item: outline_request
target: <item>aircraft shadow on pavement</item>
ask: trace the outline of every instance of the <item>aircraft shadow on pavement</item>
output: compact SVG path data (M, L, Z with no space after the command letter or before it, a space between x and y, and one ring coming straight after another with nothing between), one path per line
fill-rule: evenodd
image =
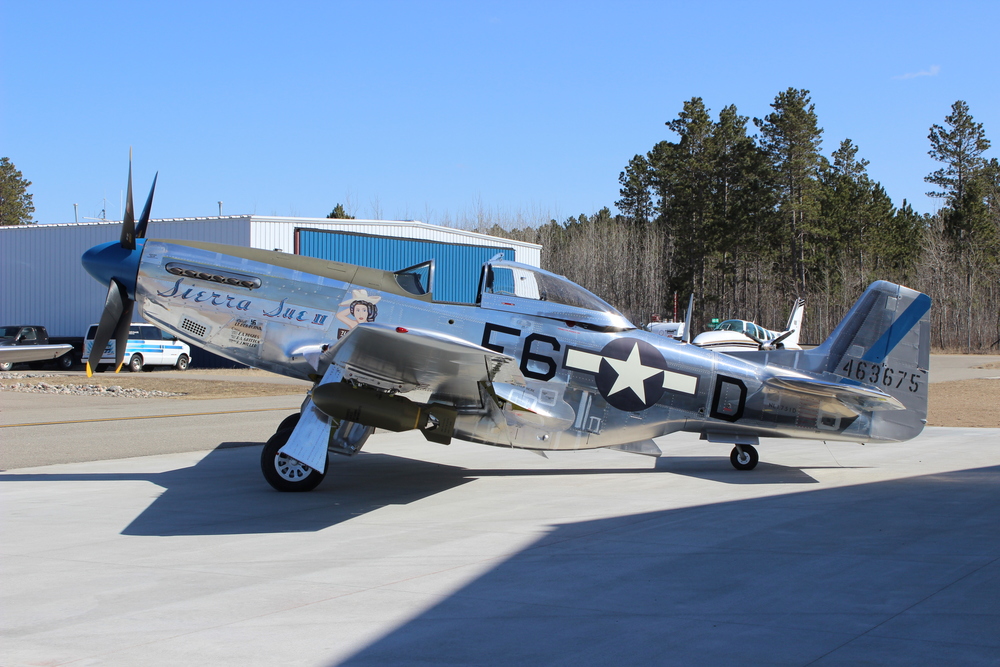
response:
M518 476L522 477L621 474L680 474L726 483L814 483L814 479L798 469L761 463L753 473L735 471L720 457L677 457L658 460L655 467L627 468L581 468L469 469L379 453L364 453L350 460L331 456L327 479L315 490L308 493L282 493L272 490L261 477L259 462L260 443L224 442L193 466L157 473L0 474L0 481L146 481L164 488L164 492L122 531L123 535L160 536L246 534L318 531L389 505L405 505L484 477Z
M460 468L377 453L364 453L350 461L331 457L327 478L316 490L308 493L281 493L272 489L262 478L259 461L261 443L223 443L193 466L159 473L0 474L0 481L147 481L164 489L160 496L122 531L123 535L162 536L243 534L318 531L388 505L410 503L473 480Z
M713 457L676 457L660 456L656 462L656 469L665 472L728 484L752 485L769 484L811 484L819 482L800 468L791 467L761 462L751 471L739 471L734 469L725 458L717 456Z
M1000 467L987 468L667 510L560 525L481 576L346 659L341 665L447 664L809 664L822 659L838 664L1000 664Z

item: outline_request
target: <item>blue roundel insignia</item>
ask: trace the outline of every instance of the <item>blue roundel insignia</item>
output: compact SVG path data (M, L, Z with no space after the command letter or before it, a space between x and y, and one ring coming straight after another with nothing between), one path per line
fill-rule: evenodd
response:
M608 403L619 410L632 412L644 410L657 403L664 391L664 371L668 368L661 353L652 345L641 340L632 338L618 338L607 344L600 352L601 360L596 379L597 388Z

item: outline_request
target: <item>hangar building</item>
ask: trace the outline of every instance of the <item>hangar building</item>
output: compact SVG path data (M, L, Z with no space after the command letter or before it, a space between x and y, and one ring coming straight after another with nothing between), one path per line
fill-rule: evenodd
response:
M499 253L508 259L535 266L540 264L540 246L416 221L333 220L323 218L302 218L244 215L150 220L147 237L221 243L286 252L395 271L435 258L435 298L446 301L473 302L482 263ZM84 271L79 258L87 248L120 238L121 222L94 222L0 227L0 324L44 324L54 337L83 337L87 327L98 319L108 290Z

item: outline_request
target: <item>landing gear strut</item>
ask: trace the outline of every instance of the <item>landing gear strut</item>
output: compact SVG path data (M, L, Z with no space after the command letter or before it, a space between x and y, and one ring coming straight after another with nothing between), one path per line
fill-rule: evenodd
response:
M743 444L735 446L730 455L730 459L733 466L738 470L751 470L755 468L759 460L758 454L755 448L750 445Z
M261 469L266 480L275 490L299 492L312 490L317 487L325 477L326 471L321 472L279 451L285 446L302 417L302 412L289 415L280 423L275 434L266 442L261 455ZM346 456L354 456L360 451L375 428L344 420L332 419L330 438L327 448L327 453L334 453Z

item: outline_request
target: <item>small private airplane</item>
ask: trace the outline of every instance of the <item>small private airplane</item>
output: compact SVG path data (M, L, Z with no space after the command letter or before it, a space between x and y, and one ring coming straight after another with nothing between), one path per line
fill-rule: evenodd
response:
M905 441L920 433L926 421L929 354L929 296L885 281L873 283L823 344L813 350L767 350L729 355L642 331L606 302L560 275L497 258L483 264L476 304L447 303L434 300L434 260L393 272L258 249L194 241L145 239L155 181L137 225L133 215L130 164L128 196L120 240L90 248L81 259L88 273L109 287L88 367L89 374L112 336L117 340L119 370L134 309L145 320L183 340L239 363L314 382L299 413L288 417L263 447L261 466L266 481L281 491L308 491L320 483L328 470L328 453L356 456L375 427L395 431L418 430L430 441L447 445L454 438L483 444L540 451L609 448L657 457L661 451L652 439L679 431L698 433L707 442L734 444L730 460L739 471L756 467L759 438L804 438L872 443Z
M800 350L799 341L805 306L805 301L801 298L796 300L784 331L778 332L765 329L750 321L735 319L726 320L718 324L715 329L698 334L692 342L697 346L722 352L753 350L773 350L777 349Z

